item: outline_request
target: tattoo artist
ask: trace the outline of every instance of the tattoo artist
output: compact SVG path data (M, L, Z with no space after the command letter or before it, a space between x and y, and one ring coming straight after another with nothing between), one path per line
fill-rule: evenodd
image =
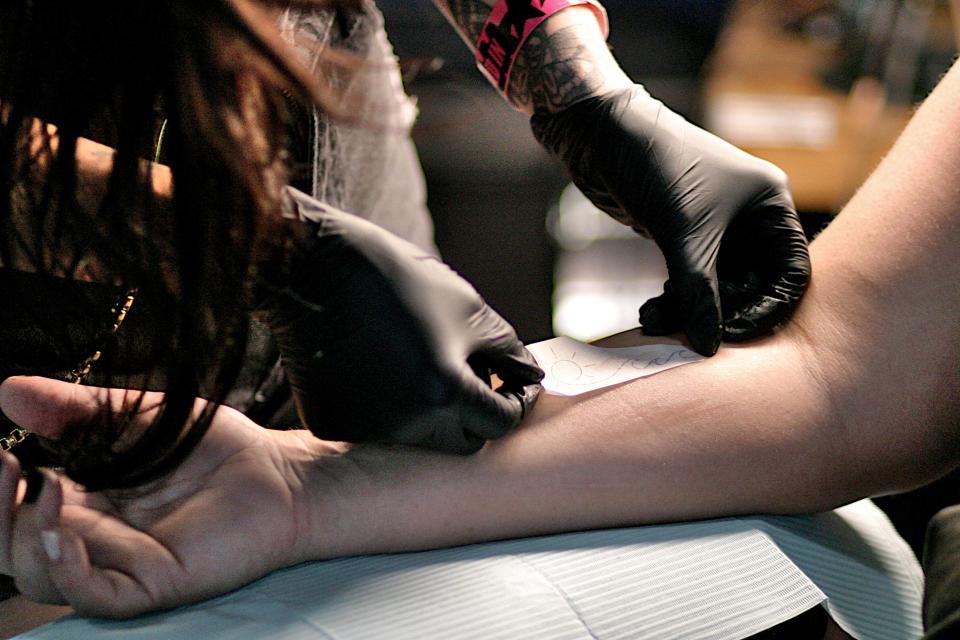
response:
M807 246L783 173L773 165L749 155L684 120L627 78L606 46L607 12L594 0L434 0L438 7L475 52L479 68L513 106L529 115L535 137L565 163L578 187L603 211L656 241L666 257L670 276L662 295L641 306L639 320L646 334L659 335L684 331L696 352L713 356L723 339L741 342L770 332L790 316L808 285L810 267ZM420 285L396 285L401 303L380 314L378 300L404 270L385 273L369 251L357 245L351 249L370 257L356 273L375 274L383 286L322 293L339 297L340 317L301 313L301 300L315 300L323 288L311 280L296 285L295 297L275 296L263 315L277 338L301 421L326 439L388 439L468 454L517 425L536 398L539 372L504 321L492 311L480 315L480 324L467 320L474 305L445 304L439 296L411 296L411 291L431 292L429 273ZM315 140L328 174L318 180L314 165L314 196L382 225L423 247L429 224L421 193L368 196L388 183L418 184L418 179L378 180L367 189L353 188L360 170L348 136L341 134L334 145ZM383 19L369 0L351 9L290 11L280 22L293 45L315 33L342 33L343 45L387 69L393 59L383 31ZM417 166L411 145L412 162L359 162L372 176ZM366 146L385 158L404 151L384 147L388 138L369 131ZM290 191L300 211L329 217L302 193ZM490 369L510 383L498 395L482 383ZM365 95L383 91L384 78L359 77ZM396 106L396 113L384 117L400 121L406 104L402 94L381 102ZM372 400L364 380L383 380ZM344 245L353 245L358 236L342 233ZM391 202L390 211L376 211L376 202ZM452 279L436 270L439 280L450 284ZM248 414L266 423L271 420L245 409ZM356 327L348 337L336 328ZM459 338L454 327L468 327ZM425 343L429 357L418 356ZM336 262L327 270L344 271ZM393 326L392 339L382 340Z

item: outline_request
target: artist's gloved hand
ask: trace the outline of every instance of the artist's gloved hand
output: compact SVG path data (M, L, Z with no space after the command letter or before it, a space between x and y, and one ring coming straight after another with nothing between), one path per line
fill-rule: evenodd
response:
M485 303L473 287L438 259L366 221L328 207L289 187L285 195L289 209L316 227L291 272L290 282L271 291L260 306L261 316L274 331L302 420L315 433L325 439L398 442L458 453L471 453L517 426L538 397L543 374L510 325ZM505 384L495 393L489 386L490 373L496 373Z
M670 276L662 295L642 305L639 318L645 332L654 336L684 330L695 350L704 355L714 355L721 340L745 340L767 333L790 317L808 285L810 268L807 244L783 172L691 124L650 96L642 87L636 86L580 102L556 114L536 114L530 123L538 140L565 162L577 186L600 208L616 219L655 239L665 256Z

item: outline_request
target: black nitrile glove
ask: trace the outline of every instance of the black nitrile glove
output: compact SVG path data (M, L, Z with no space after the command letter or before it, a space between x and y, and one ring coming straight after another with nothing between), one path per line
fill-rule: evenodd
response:
M512 327L485 303L472 286L436 258L364 220L328 207L291 187L286 189L287 208L315 227L292 270L291 282L267 287L268 294L259 307L260 316L274 332L302 421L320 437L337 440L396 442L464 454L479 450L488 439L498 438L517 426L539 395L543 373L517 337ZM496 393L490 389L490 373L496 373L505 383Z
M530 121L536 138L566 164L576 184L594 204L621 222L654 239L665 255L669 276L662 295L645 303L640 310L640 322L646 334L659 335L684 330L697 353L714 355L722 338L739 342L767 333L789 318L808 285L810 268L807 244L783 172L771 164L750 155L686 121L650 96L640 85L580 102L557 114L537 114Z

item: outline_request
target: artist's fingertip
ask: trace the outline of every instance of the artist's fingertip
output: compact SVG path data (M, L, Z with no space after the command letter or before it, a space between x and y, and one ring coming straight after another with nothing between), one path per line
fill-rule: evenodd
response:
M533 353L525 347L523 349L523 357L526 364L529 377L528 379L530 384L537 384L541 382L545 376L545 373Z
M705 357L711 357L716 354L719 349L721 341L719 336L715 339L708 338L706 339L692 336L688 336L692 350Z
M723 334L723 326L719 308L702 300L695 314L690 317L685 327L685 332L694 351L702 355L709 357L715 354L719 348Z
M527 385L538 385L545 378L545 371L537 364L532 364L527 367L526 375L523 381L527 383Z
M63 552L60 533L56 529L41 530L41 540L44 551L50 561L54 563L59 563L63 556Z
M509 381L513 383L522 385L539 383L543 378L545 374L534 356L529 350L524 347L521 354L512 358L513 362L512 371L509 372ZM500 377L507 380L508 376L504 375Z
M720 346L723 334L723 326L718 322L699 322L690 327L686 332L691 348L698 353L706 357L710 357L716 354Z
M494 373L507 385L511 387L518 387L526 385L539 383L543 378L545 374L533 355L530 351L521 346L517 353L512 353L506 356L498 357L491 366Z

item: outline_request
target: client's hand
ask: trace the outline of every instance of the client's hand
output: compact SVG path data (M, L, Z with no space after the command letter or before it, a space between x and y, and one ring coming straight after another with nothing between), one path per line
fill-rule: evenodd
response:
M14 576L23 594L40 602L69 604L82 614L106 617L125 617L194 601L229 591L273 570L305 559L298 550L302 535L297 507L297 463L322 454L324 445L308 433L267 431L233 410L221 407L199 446L169 477L134 492L87 493L67 479L44 469L41 489L36 476L26 483L19 479L20 466L12 455L3 452L0 473L0 573ZM83 387L40 378L9 378L0 388L0 406L13 421L40 435L56 439L65 426L96 413L99 399L109 392L114 405L122 404L124 392ZM152 418L149 408L139 418L146 422ZM144 406L155 404L147 397Z

